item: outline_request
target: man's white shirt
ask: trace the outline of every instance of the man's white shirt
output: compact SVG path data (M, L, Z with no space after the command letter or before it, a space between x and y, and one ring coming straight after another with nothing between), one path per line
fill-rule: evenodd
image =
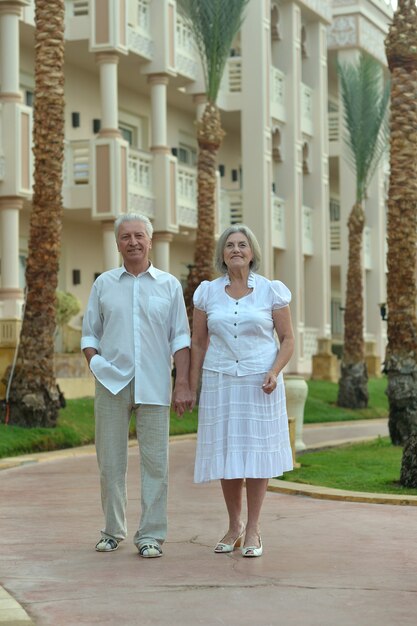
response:
M83 321L81 348L94 348L99 352L90 360L90 369L98 381L115 395L135 378L135 403L169 405L171 401L171 382L172 356L179 350L190 346L189 327L181 285L175 277L150 265L146 272L135 276L127 271L124 266L103 273L94 282Z

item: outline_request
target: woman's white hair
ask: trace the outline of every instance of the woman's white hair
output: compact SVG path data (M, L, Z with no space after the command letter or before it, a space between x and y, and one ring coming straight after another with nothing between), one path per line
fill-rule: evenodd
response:
M249 245L253 255L253 259L250 263L250 269L255 272L259 269L261 261L261 253L259 244L254 234L250 229L250 228L243 224L236 224L227 228L220 236L217 242L214 263L216 270L221 274L227 274L227 267L224 261L224 251L226 242L230 235L239 232L245 235L249 243Z

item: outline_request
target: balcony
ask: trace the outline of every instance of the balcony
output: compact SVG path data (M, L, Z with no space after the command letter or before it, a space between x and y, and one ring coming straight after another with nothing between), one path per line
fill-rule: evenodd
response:
M197 228L197 169L178 164L177 167L177 204L179 225L193 228Z
M303 238L303 254L307 256L312 256L314 253L313 228L313 209L303 205L302 210Z
M281 249L286 249L285 223L285 202L283 199L273 195L272 200L272 244L274 248Z
M275 67L271 67L271 75L270 79L271 87L271 117L280 121L285 121L286 117L285 112L285 74Z
M177 13L176 26L176 41L175 45L176 51L176 69L178 73L192 80L195 80L197 76L197 64L196 59L198 56L193 36L190 27L184 20L182 16Z
M303 83L301 85L301 128L302 132L309 136L313 136L313 89L312 89Z
M151 31L151 15L150 0L131 0L128 4L128 50L148 60L152 59L153 55L153 48L154 44Z
M152 154L139 150L130 147L128 157L128 205L130 210L141 212L151 219L155 216L155 203L153 191L152 158Z

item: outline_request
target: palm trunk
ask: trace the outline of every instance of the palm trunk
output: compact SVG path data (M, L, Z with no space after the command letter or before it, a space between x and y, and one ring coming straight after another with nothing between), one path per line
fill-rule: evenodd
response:
M337 404L340 406L355 409L367 407L368 401L367 383L368 379L364 353L363 321L363 280L362 257L363 233L365 222L365 215L361 204L357 203L353 206L348 220L349 238L349 252L346 294L346 303L344 321L344 345Z
M38 426L55 426L60 405L54 370L55 303L59 264L62 215L62 172L64 141L64 84L63 73L64 51L64 0L37 0L35 18L36 25L34 133L35 176L33 202L30 224L29 251L26 270L27 300L15 370L10 393L10 423L29 427Z
M215 224L216 188L216 168L217 156L224 134L221 125L219 109L215 104L209 102L206 107L197 129L197 138L199 147L198 164L198 220L194 256L194 263L189 272L185 294L185 299L189 321L192 317L192 300L194 292L200 283L205 280L212 280L214 276Z
M385 364L385 370L388 376L389 430L393 444L402 444L413 433L417 433L417 354L416 285L417 203L417 54L417 13L415 2L411 0L400 0L386 42L387 57L391 74L391 168L388 207L388 265L387 288L388 320L388 341Z

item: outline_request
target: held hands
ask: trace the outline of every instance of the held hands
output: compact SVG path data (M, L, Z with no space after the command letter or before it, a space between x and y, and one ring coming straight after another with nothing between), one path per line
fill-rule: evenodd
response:
M191 412L195 404L195 395L192 394L189 387L188 382L176 382L175 387L173 392L172 403L173 409L177 412L178 417L182 417L186 410L188 410Z
M269 395L270 394L274 391L277 385L277 376L271 371L269 371L266 375L264 381L262 385L262 389L265 393Z

